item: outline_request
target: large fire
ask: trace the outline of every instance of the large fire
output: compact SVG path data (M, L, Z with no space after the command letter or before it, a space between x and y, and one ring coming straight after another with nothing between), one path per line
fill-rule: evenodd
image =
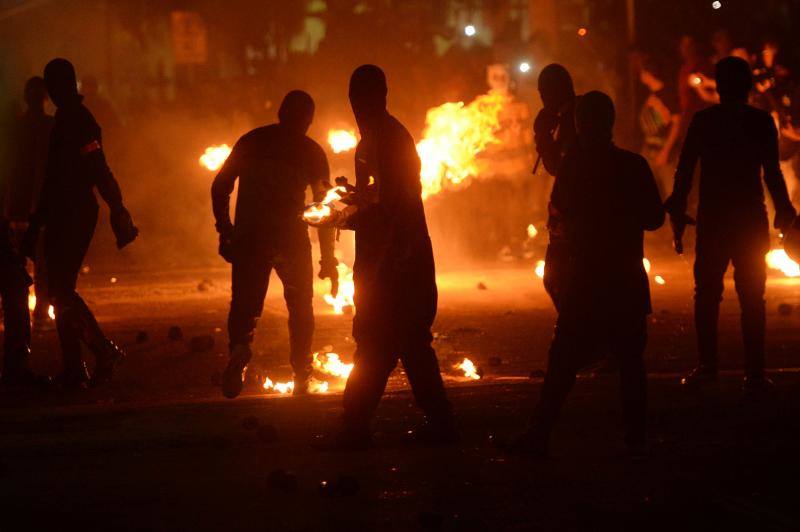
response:
M232 150L230 146L226 144L214 145L206 148L204 154L200 156L199 163L204 167L210 171L216 171L220 169L230 154Z
M336 297L329 293L324 295L324 301L333 308L334 313L339 315L344 314L345 311L354 307L354 292L353 271L345 263L341 262L336 266L339 273L339 288Z
M422 139L417 145L417 151L421 160L421 178L423 199L439 193L446 187L457 185L470 177L478 176L479 170L476 156L484 150L488 145L499 142L496 134L500 127L499 115L508 97L498 93L489 93L478 97L466 106L463 102L449 102L429 110L426 117L426 126Z
M313 354L312 367L322 373L343 379L347 379L352 371L354 363L347 364L341 361L340 357L337 353L328 351L323 352L317 352Z
M319 352L314 352L312 360L312 366L314 370L325 375L336 378L340 386L346 381L355 364L347 364L341 361L340 356L327 347L325 351ZM284 395L292 393L295 387L294 381L276 382L266 376L262 386L265 391ZM313 394L323 394L328 392L331 386L330 382L312 377L309 382L309 392Z
M333 152L337 154L349 151L353 149L357 146L358 142L357 136L353 130L341 129L331 129L328 133L328 142Z
M781 271L785 276L793 278L796 277L800 277L800 265L788 256L784 249L773 249L768 252L765 258L767 265L769 268Z

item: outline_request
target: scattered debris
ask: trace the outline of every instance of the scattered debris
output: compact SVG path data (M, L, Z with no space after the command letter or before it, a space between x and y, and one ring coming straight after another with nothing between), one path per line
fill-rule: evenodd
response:
M476 288L479 290L486 290L488 289L486 284L483 282L479 282Z
M340 475L335 481L331 482L323 479L318 485L318 492L321 496L331 498L336 497L355 496L360 490L360 484L355 477L348 475Z
M215 344L214 336L208 335L200 335L191 338L189 343L190 351L196 353L204 352L212 350Z
M298 490L298 482L296 477L293 473L280 469L276 469L269 473L267 480L267 484L270 489L284 493L292 493Z
M778 306L778 314L782 316L787 316L791 315L793 311L793 307L791 304L785 303L780 303Z
M169 340L174 341L178 341L183 339L184 337L181 327L177 326L171 326L168 331L167 335Z
M488 363L490 367L497 367L501 365L502 365L502 361L501 357L497 356L494 356L489 358Z
M246 416L242 422L242 427L246 430L250 431L255 430L259 427L260 424L258 418L254 416Z
M145 343L150 340L149 339L149 335L147 331L141 330L143 331L138 331L136 337L136 343L140 344Z

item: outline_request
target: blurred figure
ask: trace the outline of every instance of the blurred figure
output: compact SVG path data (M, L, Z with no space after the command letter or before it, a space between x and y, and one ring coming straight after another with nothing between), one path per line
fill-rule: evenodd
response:
M663 225L665 215L654 178L646 161L642 156L616 147L611 140L615 114L613 102L606 94L594 90L579 98L575 113L578 139L563 160L554 188L551 201L561 214L569 239L570 261L550 353L546 377L528 429L512 447L513 451L531 453L539 457L547 456L549 436L580 369L599 360L606 351L616 356L619 365L622 402L626 431L625 440L632 455L643 453L645 447L646 379L643 355L646 344L646 317L651 311L648 279L642 262L644 231L654 231Z
M695 167L699 159L701 168L696 247L695 278L695 318L700 365L682 380L686 385L700 385L717 378L717 330L719 307L724 287L723 279L729 263L733 263L735 284L742 311L741 320L746 359L745 388L750 391L764 390L771 384L764 374L765 310L764 296L766 277L765 253L769 250L769 228L761 179L761 172L776 209L775 228L789 228L795 216L779 166L777 130L770 115L746 104L752 85L750 66L742 59L730 57L720 61L716 68L716 81L722 103L696 114L690 125L677 168L673 193L665 204L670 215L678 251L685 226L693 221L687 215L687 199L692 187Z
M88 383L99 385L111 380L115 365L125 356L121 349L105 337L91 311L76 291L77 277L97 224L98 206L94 191L95 187L110 208L112 226L120 249L135 239L138 233L123 203L120 188L106 162L103 150L101 130L78 93L74 67L66 59L53 59L45 68L44 78L50 98L57 108L48 157L46 177L37 211L32 218L22 246L27 257L34 258L40 230L44 229L44 255L48 276L48 291L55 308L56 322L64 363L64 370L59 379L61 386L68 388L83 387ZM96 364L90 381L81 352L81 343L85 344L95 356Z
M706 101L701 94L705 94L708 90L698 91L703 86L704 80L711 77L711 65L701 54L694 38L688 35L680 37L678 49L683 63L679 71L677 84L680 109L680 116L678 124L679 133L677 143L682 143L691 120L696 112L707 107L710 102Z
M710 59L711 63L715 65L722 59L732 55L734 48L734 43L728 30L724 29L718 29L713 32L711 39L711 47L713 51L712 55Z
M355 70L350 80L349 97L361 135L355 156L357 202L345 210L338 221L338 225L355 231L356 251L354 268L355 308L353 335L357 343L355 364L344 391L343 427L322 448L343 449L363 448L371 445L371 421L389 378L399 358L402 362L417 403L426 415L426 421L414 434L422 443L450 443L458 440L451 407L446 395L432 342L431 327L437 311L437 290L433 254L421 197L420 162L413 139L406 128L386 110L387 85L383 71L375 65L363 65Z
M557 180L562 160L573 144L576 136L574 121L574 112L577 99L570 74L564 67L558 64L550 64L543 69L538 80L538 89L544 106L534 121L534 140L539 158L534 173L537 171L539 161L543 164L547 172ZM551 202L548 206L548 226L550 237L545 259L544 286L554 303L555 307L559 309L559 301L568 260L567 249L567 238L558 210Z
M27 230L31 214L36 211L44 181L49 142L54 120L52 116L46 114L44 107L47 99L47 91L43 77L33 77L27 81L24 91L24 97L27 107L25 112L18 120L12 142L12 166L5 192L4 205L5 216L10 225L14 244L18 246ZM46 269L43 257L43 246L40 244L35 251L36 256L34 273L35 283L36 306L34 310L34 320L37 325L44 326L49 325L48 308L50 304L46 287Z
M669 193L670 183L673 172L670 168L679 132L680 117L677 96L674 90L667 86L657 72L651 61L644 61L640 70L640 81L647 88L649 92L640 112L639 121L644 137L644 144L642 150L642 154L654 169L659 190L663 198Z
M330 186L328 161L322 148L306 134L313 120L315 103L306 92L295 90L286 95L279 110L279 122L249 132L239 139L214 181L211 192L216 226L220 239L219 254L232 265L232 297L228 323L230 358L223 376L223 394L229 398L236 398L242 390L245 370L252 356L251 347L257 320L261 315L271 272L274 268L283 284L285 301L289 312L290 358L294 373L294 394L307 394L311 370L311 347L314 329L313 299L313 268L308 230L301 218L307 186L312 188L315 200L322 200ZM339 279L334 254L333 231L321 228L319 235L321 258L320 278ZM230 217L230 199L238 177L239 187L234 224Z
M87 75L82 78L81 83L81 92L84 97L83 104L92 114L96 118L97 122L103 124L104 131L108 134L113 134L118 132L122 124L118 114L109 100L100 94L99 83L96 77L92 75Z
M25 267L25 258L19 255L12 245L10 228L5 220L0 220L0 297L2 297L2 304L4 327L4 354L0 384L7 386L16 386L42 388L49 383L49 379L39 376L32 372L29 360L31 335L30 316L28 306L28 291L31 281Z

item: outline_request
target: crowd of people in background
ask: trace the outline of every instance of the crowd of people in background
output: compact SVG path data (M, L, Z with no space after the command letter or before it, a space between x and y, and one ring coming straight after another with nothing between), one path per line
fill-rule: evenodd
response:
M764 38L755 50L743 46L724 28L712 33L708 47L691 35L683 35L676 44L681 63L677 76L662 65L650 54L638 52L633 55L634 67L645 93L638 118L643 142L641 151L653 168L662 196L669 194L680 148L687 132L691 119L697 111L719 102L713 74L715 65L722 59L729 56L738 57L748 62L752 70L754 85L749 98L750 104L771 114L779 131L780 165L793 203L800 201L800 182L797 174L798 156L800 144L800 87L793 73L784 62L780 44L772 38Z

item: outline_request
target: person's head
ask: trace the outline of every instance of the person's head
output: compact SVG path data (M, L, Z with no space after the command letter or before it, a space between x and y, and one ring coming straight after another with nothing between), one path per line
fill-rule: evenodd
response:
M51 101L58 107L76 100L78 95L75 70L72 64L66 59L58 58L49 62L46 66L44 72L44 79Z
M718 62L716 66L715 75L717 87L721 102L746 102L748 98L749 93L752 88L752 76L749 64L743 59L736 57L726 57Z
M657 66L650 58L646 58L641 61L641 64L639 74L640 81L652 92L657 92L664 88L664 83L659 74Z
M695 40L692 36L688 35L684 35L680 37L678 45L678 50L682 60L687 61L692 60L696 58L698 54L697 44Z
M615 120L615 109L612 99L605 93L598 91L592 91L580 97L576 105L575 116L576 129L580 138L591 143L606 142L612 140L612 133Z
M47 90L44 79L38 76L36 76L29 79L26 83L24 89L24 99L29 110L36 111L43 111L45 102L47 98Z
M719 57L729 56L733 48L733 42L729 32L724 29L718 29L712 34L711 45L715 53Z
M81 93L85 96L89 98L93 97L97 95L99 90L99 84L97 78L92 75L87 75L82 78L81 83Z
M357 67L351 76L349 84L349 98L357 123L361 126L369 123L371 119L380 115L386 110L388 89L385 74L379 67L371 64L367 64Z
M284 98L278 112L278 116L280 124L292 130L305 134L313 121L315 106L314 101L308 93L300 90L291 90Z
M553 63L545 67L541 72L538 79L538 88L544 107L549 110L556 112L565 104L575 97L575 93L572 79L566 68L559 64Z

